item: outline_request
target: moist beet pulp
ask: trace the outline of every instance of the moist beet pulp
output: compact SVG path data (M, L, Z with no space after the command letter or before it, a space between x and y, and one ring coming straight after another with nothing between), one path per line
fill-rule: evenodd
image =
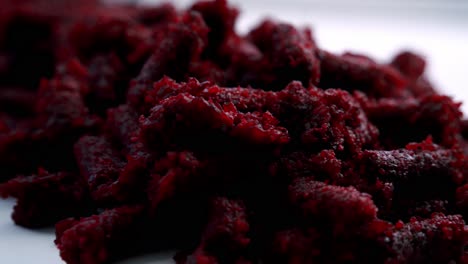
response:
M57 246L63 259L70 264L106 263L137 254L171 248L181 249L174 258L179 263L386 263L467 263L468 230L464 220L468 215L467 150L468 122L463 120L458 103L436 91L424 76L425 60L413 52L402 52L385 65L355 53L333 54L317 46L309 29L300 29L286 23L266 19L246 35L238 35L233 28L239 12L222 0L199 2L185 10L177 10L170 4L147 8L131 6L105 6L93 1L1 1L0 28L0 195L18 199L12 217L16 224L29 228L55 225Z

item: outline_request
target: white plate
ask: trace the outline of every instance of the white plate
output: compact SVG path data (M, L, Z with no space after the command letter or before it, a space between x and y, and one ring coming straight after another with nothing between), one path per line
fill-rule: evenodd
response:
M234 1L243 11L238 25L239 31L244 32L266 15L301 25L309 24L314 25L315 34L320 46L335 52L341 52L345 50L359 51L373 56L382 61L388 61L393 54L404 48L418 51L426 55L429 62L428 74L431 80L443 91L461 101L467 102L463 107L464 112L468 113L468 96L466 80L468 71L468 2L455 0L443 1L430 0L422 1L361 1L357 0L311 1L304 0L272 1L265 0L261 1L238 0ZM54 235L52 230L32 231L15 226L9 218L13 201L0 201L0 263L15 264L56 264L61 263L58 252L53 243ZM171 257L166 254L156 254L121 262L126 264L150 263L154 264L173 263ZM192 1L178 1L182 6Z

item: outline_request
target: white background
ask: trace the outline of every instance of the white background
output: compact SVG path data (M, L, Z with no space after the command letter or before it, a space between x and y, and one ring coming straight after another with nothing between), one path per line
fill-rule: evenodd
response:
M238 26L239 31L245 32L263 17L268 16L288 21L296 25L313 25L314 32L320 46L331 51L340 52L347 50L362 52L372 56L385 63L400 49L409 49L417 51L425 55L429 62L428 75L439 89L461 101L467 102L462 108L468 113L468 87L467 83L468 71L468 0L430 0L416 1L399 0L389 1L357 0L289 0L285 1L275 0L232 0L242 11ZM36 231L28 230L14 226L9 218L13 201L0 201L0 264L49 264L62 263L53 243L53 229ZM174 263L167 255L154 255L126 261L121 263ZM193 1L175 1L178 6L186 6Z

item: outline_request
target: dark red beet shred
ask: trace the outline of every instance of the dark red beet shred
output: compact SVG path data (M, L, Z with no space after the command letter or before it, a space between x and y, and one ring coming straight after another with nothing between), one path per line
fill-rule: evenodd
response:
M423 57L410 51L401 52L386 64L356 53L334 54L317 45L309 29L300 29L286 23L266 19L245 36L233 30L239 11L224 0L201 1L185 10L178 10L169 3L154 7L106 6L95 1L1 1L0 25L0 197L18 199L12 217L16 224L30 228L54 225L61 258L71 264L107 263L132 255L174 248L180 250L175 257L176 263L386 263L468 263L468 229L463 218L468 217L468 122L459 109L460 104L437 92L424 75L426 63Z

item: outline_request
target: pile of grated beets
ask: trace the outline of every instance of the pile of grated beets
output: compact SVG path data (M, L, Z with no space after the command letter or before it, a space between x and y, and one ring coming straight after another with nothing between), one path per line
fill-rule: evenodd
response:
M0 196L17 198L12 217L16 224L30 229L55 225L57 246L64 261L70 264L92 264L107 263L139 254L177 248L176 262L205 264L288 263L468 263L468 228L464 221L468 216L468 124L459 109L460 104L437 92L424 76L425 62L421 56L407 51L382 64L357 53L333 54L316 45L310 29L299 29L287 23L265 20L244 36L234 31L238 11L223 0L199 2L185 10L177 10L170 3L154 7L106 6L95 1L0 0Z

